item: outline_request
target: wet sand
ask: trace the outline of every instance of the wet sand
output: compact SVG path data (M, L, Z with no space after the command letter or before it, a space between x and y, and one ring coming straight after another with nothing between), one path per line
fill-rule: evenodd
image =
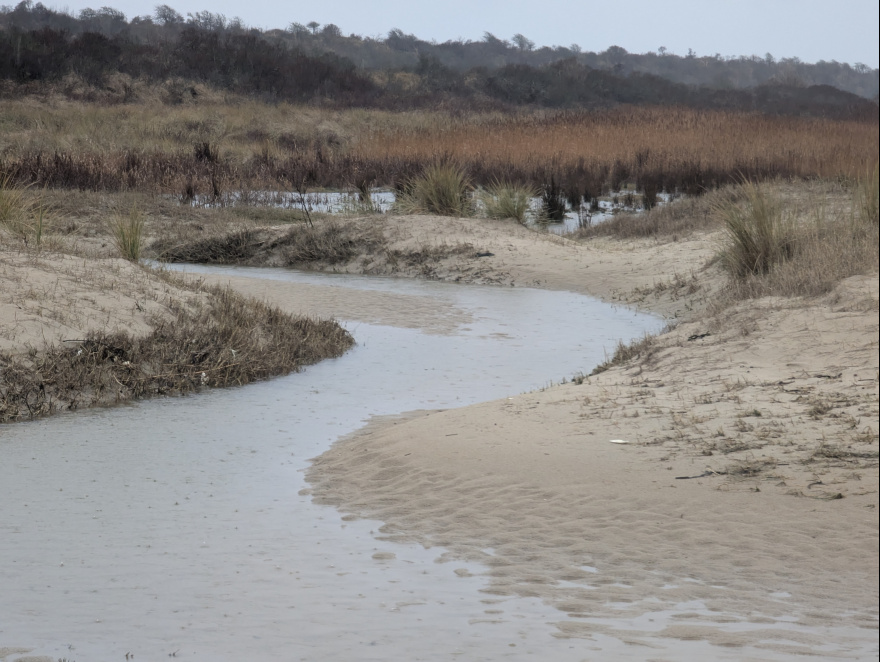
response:
M400 244L470 243L491 258L456 257L433 269L435 278L581 291L684 321L675 330L658 338L650 355L587 380L469 407L380 421L344 439L317 458L308 475L316 499L352 516L382 520L385 538L444 547L447 560L477 561L486 567L490 595L538 598L559 609L558 636L597 642L599 656L616 642L659 651L654 659L668 659L669 642L703 642L716 652L736 651L740 659L777 659L814 653L828 659L877 659L878 476L877 461L878 379L877 276L850 278L827 296L814 300L768 299L743 303L714 316L705 313L723 280L716 267L705 267L718 239L704 234L674 243L598 240L586 246L486 221L416 218L394 221ZM234 280L233 284L297 312L342 316L349 305L378 322L406 324L377 297L349 301L315 289L296 297L274 285L246 285ZM436 311L414 299L407 304L436 333L459 321L454 311ZM350 271L387 273L380 256L374 262L349 266Z

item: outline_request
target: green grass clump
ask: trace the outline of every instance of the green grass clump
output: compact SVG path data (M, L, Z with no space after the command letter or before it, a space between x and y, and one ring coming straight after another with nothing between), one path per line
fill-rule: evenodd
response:
M721 252L722 263L733 276L739 278L770 273L774 266L783 263L792 256L796 239L796 226L781 201L754 183L746 182L741 185L743 202L721 202L716 208L716 213L724 223L725 235L725 244Z
M398 207L406 213L422 213L460 217L472 215L473 209L470 195L472 187L469 177L461 168L452 163L430 165L420 176L414 178L407 183L398 203Z
M117 217L112 223L110 229L116 246L120 254L124 259L134 262L139 262L141 253L144 225L143 217L136 208L132 209L127 217Z
M513 218L523 225L526 220L526 214L529 210L531 199L537 196L537 192L531 187L504 182L496 181L485 190L481 192L480 198L487 216L494 219L504 219Z

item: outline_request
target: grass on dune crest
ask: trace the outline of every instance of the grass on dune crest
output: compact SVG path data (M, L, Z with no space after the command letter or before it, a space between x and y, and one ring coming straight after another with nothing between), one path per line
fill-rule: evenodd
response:
M719 203L715 213L723 224L724 238L719 257L730 277L730 292L734 299L771 295L782 296L815 296L831 291L841 280L854 275L877 273L878 267L877 165L854 186L845 205L836 207L821 198L811 198L801 213L797 214L767 186L748 182L741 186L742 200Z
M49 210L40 196L32 195L23 187L16 187L9 176L0 174L0 228L5 229L8 233L28 246L40 247L48 228Z
M463 169L452 163L441 163L428 166L423 173L407 181L398 197L397 207L405 213L420 213L462 217L473 215L473 203L471 199L472 185L469 177Z
M110 230L116 247L121 257L133 262L139 262L141 254L145 222L143 216L134 206L127 216L118 216L111 221Z
M495 181L479 193L479 199L487 217L495 219L514 219L523 225L526 221L526 215L530 208L531 200L538 195L538 189L529 186L517 185L509 182Z

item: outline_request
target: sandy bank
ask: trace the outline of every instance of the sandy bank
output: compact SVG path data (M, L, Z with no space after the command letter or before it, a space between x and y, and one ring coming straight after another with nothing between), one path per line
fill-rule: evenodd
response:
M488 566L487 601L513 595L540 597L560 609L559 635L587 638L603 633L631 643L655 646L661 637L704 642L798 656L822 648L827 658L846 657L851 642L876 640L878 589L878 276L850 277L829 294L813 299L766 297L711 312L724 281L718 266L706 266L718 246L718 235L700 232L676 241L596 239L583 244L498 221L426 217L346 219L354 237L381 238L381 250L366 250L345 261L309 263L310 269L569 290L652 311L679 324L646 345L636 360L576 383L466 408L377 421L317 458L308 475L315 499L351 515L380 519L386 537L444 546L447 560L474 559ZM1 262L15 288L4 303L11 349L22 352L44 336L58 342L94 326L139 332L136 325L162 316L164 286L136 284L125 263L107 262L121 274L110 301L89 261L64 256L44 284L33 288L30 273L48 258L15 254ZM447 332L464 322L459 310L438 310L428 298L340 292L337 288L214 276L207 278L295 313ZM245 263L279 264L284 255L267 250ZM260 229L256 239L268 246L287 229ZM650 628L641 616L657 615Z
M743 302L713 316L703 312L722 283L718 270L703 267L718 243L710 234L672 243L601 240L582 246L559 238L516 232L502 235L488 225L434 218L434 242L467 242L493 256L443 265L434 276L454 280L479 279L584 292L686 320L654 341L637 361L576 383L472 407L375 422L316 459L309 475L315 498L347 513L382 520L386 537L447 547L449 559L474 559L488 565L489 594L539 596L561 609L560 634L586 637L613 629L602 618L629 619L648 612L666 612L658 631L633 630L613 635L644 644L659 636L804 653L830 637L843 647L852 635L773 633L768 629L787 619L812 627L877 628L877 561L878 277L847 278L832 294L812 300L768 298ZM710 624L693 612L695 603L708 610ZM743 623L735 636L720 623Z
M214 386L238 385L296 370L327 357L338 356L353 344L351 337L334 322L291 316L235 293L158 272L118 259L79 256L47 251L4 251L0 251L0 422L28 419L65 410L110 404L159 395L179 394Z

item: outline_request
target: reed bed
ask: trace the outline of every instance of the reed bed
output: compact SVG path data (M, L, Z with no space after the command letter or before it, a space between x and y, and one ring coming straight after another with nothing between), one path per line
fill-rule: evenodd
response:
M542 111L527 113L398 113L360 109L332 110L245 102L156 109L148 105L104 107L72 103L38 103L32 99L0 104L0 175L14 178L17 183L72 189L105 191L138 190L175 194L183 200L237 191L385 185L401 188L439 163L458 163L473 185L485 187L498 180L543 189L552 183L569 199L588 199L627 185L645 191L678 191L695 194L732 182L773 178L856 178L877 160L880 135L877 121L837 120L678 108L626 107L603 111Z

